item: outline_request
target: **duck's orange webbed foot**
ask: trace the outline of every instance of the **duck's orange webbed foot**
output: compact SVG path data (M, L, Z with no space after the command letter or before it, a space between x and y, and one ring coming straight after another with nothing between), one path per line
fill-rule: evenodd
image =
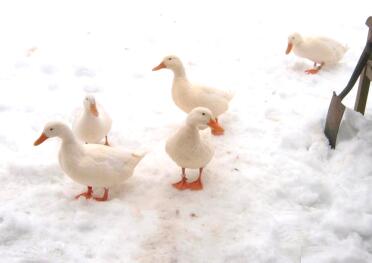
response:
M92 197L97 201L107 201L108 199L108 193L109 189L108 188L104 188L104 195L101 197Z
M315 68L311 68L313 69L309 69L305 70L305 73L310 74L317 74L319 71L319 69Z
M75 199L79 199L82 195L83 196L87 199L93 198L92 197L93 191L91 186L88 186L88 191L80 194L76 196L75 195Z
M318 63L314 62L314 68L306 70L305 69L305 73L310 74L317 74L324 65L325 63L323 62L319 64L321 65L317 66L317 64Z
M172 186L179 190L184 190L188 188L188 185L185 172L185 168L182 168L182 175L181 173L182 178L179 182L175 183L172 184Z
M179 190L184 190L188 188L188 185L186 177L182 177L182 178L179 182L175 183L172 184L173 187Z
M199 174L198 178L194 181L190 183L188 183L188 189L195 191L202 190L203 188L203 186L201 180L203 169L204 168L200 168L199 170Z
M200 178L199 177L196 181L189 183L188 184L188 189L195 191L202 190L203 188L203 186Z

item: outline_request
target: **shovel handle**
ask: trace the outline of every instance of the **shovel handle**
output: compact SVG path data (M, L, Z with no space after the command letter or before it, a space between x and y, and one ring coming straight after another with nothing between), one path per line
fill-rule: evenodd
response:
M355 68L346 87L345 88L339 95L338 98L339 96L341 100L349 93L355 84L364 67L366 64L370 54L372 50L372 42L367 42L367 43L363 51Z

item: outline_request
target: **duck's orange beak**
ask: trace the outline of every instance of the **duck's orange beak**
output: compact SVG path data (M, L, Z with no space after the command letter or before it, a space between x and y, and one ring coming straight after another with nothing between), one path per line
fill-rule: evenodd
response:
M208 126L211 128L213 136L214 135L223 135L224 131L224 129L220 126L216 120L210 119L209 123L208 121Z
M92 103L91 105L90 103L90 112L96 117L98 117L99 114L96 106L96 103Z
M152 71L156 71L167 67L166 66L162 61L160 64L152 69Z
M44 142L44 141L48 139L48 137L44 134L46 133L42 133L38 139L34 142L34 146L37 146Z
M286 50L286 54L289 54L291 51L293 47L293 44L289 42Z

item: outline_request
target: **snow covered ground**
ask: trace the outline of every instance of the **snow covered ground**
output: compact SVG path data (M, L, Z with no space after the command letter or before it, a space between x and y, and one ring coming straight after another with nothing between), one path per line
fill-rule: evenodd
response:
M363 48L367 35L366 18L371 15L372 1L267 1L143 1L12 1L0 2L0 120L1 124L0 135L0 262L84 262L197 263L201 262L264 263L366 263L372 261L372 103L368 104L365 117L350 110L346 111L336 150L331 150L323 133L325 118L333 90L340 92L345 86ZM114 120L110 136L113 146L128 149L146 148L150 151L137 168L133 177L120 186L111 189L109 202L101 203L72 197L86 189L64 175L58 165L57 156L60 143L56 138L36 147L32 145L48 120L62 120L71 123L76 108L81 107L83 97L88 92L93 93ZM169 185L179 179L180 170L164 152L165 140L184 122L185 116L171 101L171 72L164 70L157 72L150 71L167 54L176 54L183 59L190 79L223 89L235 90L236 94L229 111L220 118L227 132L224 137L211 138L216 146L216 155L206 169L204 178L205 190L200 192L177 191ZM311 62L284 53L288 34L295 31L308 35L326 35L348 45L349 50L339 65L322 70L319 75L309 76L302 72L312 66ZM344 103L352 109L356 88L346 98ZM189 171L190 177L197 177L197 171Z

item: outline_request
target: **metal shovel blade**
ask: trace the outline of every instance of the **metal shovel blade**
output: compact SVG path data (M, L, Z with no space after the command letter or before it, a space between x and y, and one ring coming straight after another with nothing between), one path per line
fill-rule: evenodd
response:
M372 42L367 42L367 43L348 82L346 86L342 92L337 96L335 92L333 92L333 96L328 110L324 132L326 136L329 140L332 149L335 149L336 143L337 135L343 115L345 110L345 106L341 102L344 97L351 91L367 62L369 55L372 51Z
M329 140L332 149L335 149L337 136L341 121L345 110L345 106L341 103L341 98L337 96L335 92L333 92L333 94L328 111L326 121L324 133Z

